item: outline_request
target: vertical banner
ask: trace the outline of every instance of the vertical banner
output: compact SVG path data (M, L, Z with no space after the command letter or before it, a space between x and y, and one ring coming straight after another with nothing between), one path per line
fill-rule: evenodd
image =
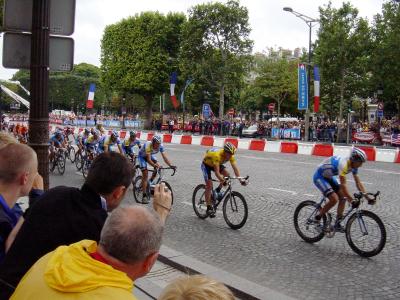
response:
M314 112L319 112L320 96L320 79L319 70L318 66L314 66Z
M308 92L307 75L306 66L303 64L299 64L298 69L298 109L301 110L307 110L308 108Z
M177 72L172 72L171 76L170 77L170 97L173 105L175 109L179 107L179 103L176 97L175 92L175 87L177 83Z
M96 85L93 83L91 84L90 84L88 96L86 107L89 109L92 109L94 104L94 97Z
M208 103L204 103L202 109L203 119L205 120L209 119L212 115L212 113L210 105Z

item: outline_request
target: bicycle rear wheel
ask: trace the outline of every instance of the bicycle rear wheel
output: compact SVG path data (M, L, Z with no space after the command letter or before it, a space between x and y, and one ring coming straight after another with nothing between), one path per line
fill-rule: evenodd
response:
M386 242L386 232L384 224L378 216L372 212L364 210L362 210L353 214L349 219L346 225L346 238L351 249L362 257L371 257L380 253L384 247Z
M225 197L223 205L223 213L224 219L230 228L235 229L239 229L244 226L247 220L248 214L248 209L246 201L243 195L236 191L232 191L230 195L229 194Z
M76 152L74 147L72 146L70 146L68 150L68 159L72 162L70 163L74 163L75 161L75 159L76 155L75 157Z
M309 243L314 243L320 241L324 236L324 231L322 230L325 226L326 222L326 217L324 214L322 217L322 224L324 225L320 225L313 223L315 215L318 211L316 202L309 200L307 200L300 203L295 210L294 215L294 224L296 231L301 238L305 241Z
M75 155L75 164L78 171L80 171L82 167L83 161L84 161L83 158L82 154L79 152L78 151Z
M207 210L207 206L205 198L205 186L204 184L200 184L195 188L192 196L192 200L193 208L196 214L200 219L204 219L208 217Z

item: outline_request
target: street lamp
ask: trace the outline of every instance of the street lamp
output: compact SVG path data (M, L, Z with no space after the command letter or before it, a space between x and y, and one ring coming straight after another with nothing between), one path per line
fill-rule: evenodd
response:
M126 109L125 104L125 102L126 100L124 96L122 99L123 104L122 107L122 119L123 117L122 122L122 128L120 129L126 129L125 122Z
M310 94L310 84L311 56L311 42L312 28L315 22L316 23L320 21L317 19L312 18L300 13L295 11L290 7L284 7L283 10L291 13L305 22L309 28L309 41L308 58L308 62L307 66L308 72L307 78L308 86L308 98L311 99ZM305 141L309 141L309 113L308 102L307 105L305 116Z

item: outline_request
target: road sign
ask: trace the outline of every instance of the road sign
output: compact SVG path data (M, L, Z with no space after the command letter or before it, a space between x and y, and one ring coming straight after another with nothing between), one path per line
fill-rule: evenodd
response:
M32 32L32 14L33 0L5 0L4 8L3 31L11 31ZM67 36L72 35L74 31L74 24L76 0L50 0L50 34L62 35Z
M382 118L383 116L383 110L378 109L376 112L376 114L378 118Z
M275 103L269 103L268 106L268 110L270 111L274 111L275 107Z
M28 69L30 68L31 52L31 34L25 33L13 33L8 32L4 33L3 48L3 65L5 68ZM71 71L73 67L74 45L74 41L72 38L51 36L49 43L49 66L51 71Z

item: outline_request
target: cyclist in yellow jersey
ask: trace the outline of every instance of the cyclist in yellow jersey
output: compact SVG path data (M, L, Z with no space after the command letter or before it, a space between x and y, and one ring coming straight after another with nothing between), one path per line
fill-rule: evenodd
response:
M205 197L207 205L207 213L211 218L215 217L215 213L214 209L212 205L211 194L213 186L212 184L211 173L213 171L220 182L219 186L216 190L218 193L225 181L224 177L229 177L229 174L224 165L225 163L229 161L236 176L236 177L240 177L240 173L236 163L236 160L234 156L236 150L235 146L231 142L227 142L222 149L214 148L207 150L202 163L201 168L206 185L205 193ZM244 185L246 184L246 180L240 180L241 184Z

